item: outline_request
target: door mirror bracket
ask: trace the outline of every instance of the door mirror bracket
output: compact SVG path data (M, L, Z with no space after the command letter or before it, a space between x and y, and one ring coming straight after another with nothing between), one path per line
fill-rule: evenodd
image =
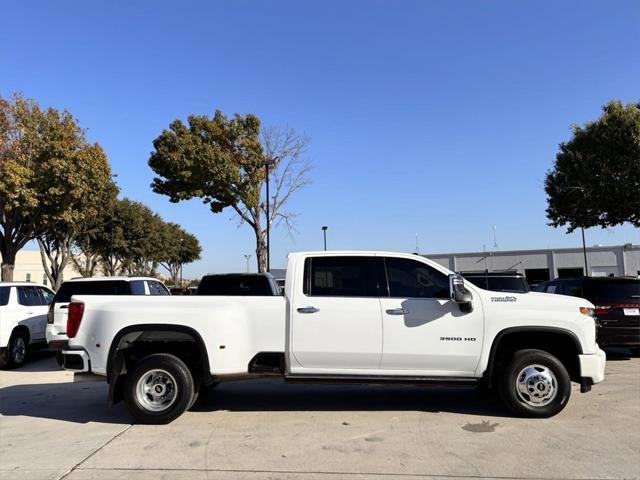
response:
M463 277L459 274L449 274L450 299L459 305L461 311L465 313L469 313L473 310L472 299L472 295L470 291L465 288Z

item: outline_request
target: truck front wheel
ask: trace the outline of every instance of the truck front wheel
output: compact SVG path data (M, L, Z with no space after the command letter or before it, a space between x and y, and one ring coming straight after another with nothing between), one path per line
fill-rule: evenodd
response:
M126 377L124 392L124 400L128 410L138 422L149 424L167 424L182 414L190 405L194 396L194 383L193 378L187 366L178 357L168 354L153 354L145 357L136 363L133 369Z
M533 349L516 351L503 372L503 376L500 383L500 392L503 400L510 409L519 415L529 417L547 418L555 415L564 409L569 400L571 392L571 383L569 375L564 365L554 356L545 351Z

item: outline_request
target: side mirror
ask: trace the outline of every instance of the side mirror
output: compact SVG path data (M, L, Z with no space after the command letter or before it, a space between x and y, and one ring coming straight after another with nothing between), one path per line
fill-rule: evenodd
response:
M473 310L472 303L472 294L464 285L464 278L459 274L449 274L450 298L460 306L461 311L466 312L470 312Z

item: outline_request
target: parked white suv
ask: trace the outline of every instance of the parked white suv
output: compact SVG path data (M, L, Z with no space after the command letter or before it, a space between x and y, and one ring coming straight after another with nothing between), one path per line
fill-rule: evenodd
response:
M68 306L73 295L170 295L169 289L159 280L151 277L79 277L64 282L56 294L49 308L46 329L46 340L52 350L60 350L66 347L68 339L66 334Z
M48 305L52 303L54 296L54 292L45 286L28 282L0 282L0 368L13 368L21 366L27 358L27 347L31 344L45 342L45 335Z

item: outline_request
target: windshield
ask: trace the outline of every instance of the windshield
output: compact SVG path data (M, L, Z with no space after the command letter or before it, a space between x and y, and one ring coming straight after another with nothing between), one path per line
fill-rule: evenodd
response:
M71 301L71 297L75 295L131 295L128 283L124 281L113 280L115 281L93 281L71 282L65 282L56 293L54 303L67 303Z

